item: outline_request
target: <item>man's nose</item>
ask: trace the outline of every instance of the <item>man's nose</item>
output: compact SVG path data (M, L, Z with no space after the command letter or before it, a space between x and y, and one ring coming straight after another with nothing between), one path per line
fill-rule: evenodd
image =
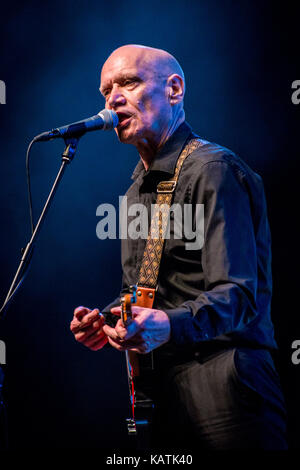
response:
M107 102L108 106L113 109L114 108L120 105L121 105L125 104L126 100L123 94L121 89L118 87L113 87L110 94L109 98Z

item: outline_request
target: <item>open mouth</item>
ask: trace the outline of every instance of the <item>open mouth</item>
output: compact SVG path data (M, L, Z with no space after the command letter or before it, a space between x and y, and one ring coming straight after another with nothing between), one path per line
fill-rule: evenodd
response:
M132 116L126 113L118 112L117 114L119 119L119 123L117 127L118 128L123 128L127 126Z

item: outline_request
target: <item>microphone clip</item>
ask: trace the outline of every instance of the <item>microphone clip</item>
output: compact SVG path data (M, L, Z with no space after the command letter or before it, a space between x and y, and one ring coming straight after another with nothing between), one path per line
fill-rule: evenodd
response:
M81 137L69 137L64 139L66 145L63 153L62 154L62 160L67 163L70 163L72 160L76 152L78 143L80 138Z

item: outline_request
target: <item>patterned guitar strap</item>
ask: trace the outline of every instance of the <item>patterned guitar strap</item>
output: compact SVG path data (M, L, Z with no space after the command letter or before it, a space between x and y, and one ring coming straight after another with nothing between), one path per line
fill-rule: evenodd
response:
M177 161L174 176L168 180L159 182L157 186L157 198L152 217L151 224L143 256L139 273L136 291L136 301L133 305L149 308L152 308L154 302L158 279L160 264L163 251L165 236L168 226L169 214L174 192L176 187L182 166L186 158L195 150L203 145L205 141L198 138L191 138L184 147ZM145 362L145 358L129 350L128 353L133 378L140 375L139 361ZM150 352L151 358L152 369L153 367L153 356Z

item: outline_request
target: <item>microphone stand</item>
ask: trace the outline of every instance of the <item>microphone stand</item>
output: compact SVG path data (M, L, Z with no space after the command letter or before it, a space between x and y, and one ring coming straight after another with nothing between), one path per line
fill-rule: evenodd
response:
M22 257L20 263L5 300L0 310L0 320L4 318L5 313L9 303L13 297L25 276L31 260L35 243L41 228L43 222L52 202L67 165L71 162L76 152L79 139L81 136L80 134L77 138L65 138L65 148L62 157L62 163L59 170L38 221L35 227L30 240L22 251ZM7 418L5 404L0 394L0 415L4 416L2 424L4 428L3 432L4 438L4 446L8 448L8 441L7 426ZM0 364L0 393L4 381L4 369ZM1 428L0 430L0 436L1 434Z
M42 224L49 209L60 182L62 178L67 164L71 162L75 154L80 136L77 138L66 138L65 141L66 146L62 155L62 163L42 211L38 221L35 227L30 240L22 251L22 258L5 300L3 305L0 310L0 319L4 317L4 313L8 304L14 295L22 280L26 272L33 253L34 244L41 229Z

